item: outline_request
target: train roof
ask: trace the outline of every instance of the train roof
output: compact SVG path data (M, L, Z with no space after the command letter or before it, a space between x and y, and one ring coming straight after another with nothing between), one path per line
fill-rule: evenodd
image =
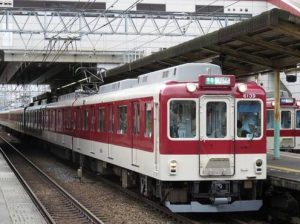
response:
M221 75L222 73L220 66L208 63L188 63L176 66L141 75L136 79L127 79L100 86L99 92L100 94L122 90L139 86L149 85L157 83L162 83L170 81L183 82L194 82L198 81L199 75Z
M188 63L180 65L169 68L164 69L149 73L138 76L138 85L146 85L163 82L169 81L184 82L194 82L198 81L199 74L200 75L222 75L222 72L220 66L208 63Z

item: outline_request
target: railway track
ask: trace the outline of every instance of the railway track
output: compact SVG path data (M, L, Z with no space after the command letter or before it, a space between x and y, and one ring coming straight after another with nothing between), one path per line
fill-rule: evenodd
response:
M47 175L22 154L22 153L2 137L0 137L5 143L0 149L9 164L21 182L48 223L60 223L64 224L69 223L74 223L78 224L83 223L89 223L102 224L104 222L94 215L54 181L52 178Z

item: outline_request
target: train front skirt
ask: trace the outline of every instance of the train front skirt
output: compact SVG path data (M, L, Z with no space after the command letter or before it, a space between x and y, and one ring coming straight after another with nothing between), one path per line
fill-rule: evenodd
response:
M242 212L249 211L257 211L261 208L263 204L263 200L243 200L239 201L236 201L232 203L228 204L217 204L219 205L213 204L215 205L207 204L202 204L196 201L192 201L190 204L172 204L168 201L165 202L165 206L169 208L172 212L177 213L207 213L228 212L237 212L244 211Z

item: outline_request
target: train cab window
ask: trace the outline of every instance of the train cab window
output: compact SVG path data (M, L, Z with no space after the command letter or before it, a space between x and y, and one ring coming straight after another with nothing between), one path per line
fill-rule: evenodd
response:
M137 135L140 134L140 108L138 103L134 103L133 106L133 134Z
M274 110L267 110L267 129L274 129Z
M291 127L291 111L281 111L281 128L286 129L290 129Z
M151 137L152 133L152 108L151 103L146 103L145 106L145 137Z
M127 131L127 106L119 106L118 109L118 134L125 134Z
M248 100L241 100L243 101L238 101L237 106L237 136L241 138L258 138L261 136L262 124L262 117L261 102L252 100L246 101Z
M296 128L300 128L300 110L297 110L296 113Z
M208 138L224 138L227 134L227 115L226 117L227 111L227 106L225 102L208 102L206 106L206 112L207 116L206 121L206 134Z
M98 115L98 132L104 132L105 130L105 109L103 108L99 108Z
M84 110L83 117L83 130L87 131L89 128L89 121L88 123L89 111L88 110Z
M169 106L169 134L171 138L194 138L196 135L196 102L192 100L171 100Z

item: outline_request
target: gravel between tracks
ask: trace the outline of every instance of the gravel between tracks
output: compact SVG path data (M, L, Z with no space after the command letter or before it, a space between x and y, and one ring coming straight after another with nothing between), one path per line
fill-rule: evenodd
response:
M105 184L88 177L84 176L81 182L76 178L76 170L65 165L51 155L47 155L40 153L33 153L30 157L35 164L42 168L45 172L56 180L76 198L96 215L106 218L107 223L123 223L121 224L130 223L173 223L175 222L165 217L156 211L154 211L148 206L140 202L133 199L126 195L111 188Z

